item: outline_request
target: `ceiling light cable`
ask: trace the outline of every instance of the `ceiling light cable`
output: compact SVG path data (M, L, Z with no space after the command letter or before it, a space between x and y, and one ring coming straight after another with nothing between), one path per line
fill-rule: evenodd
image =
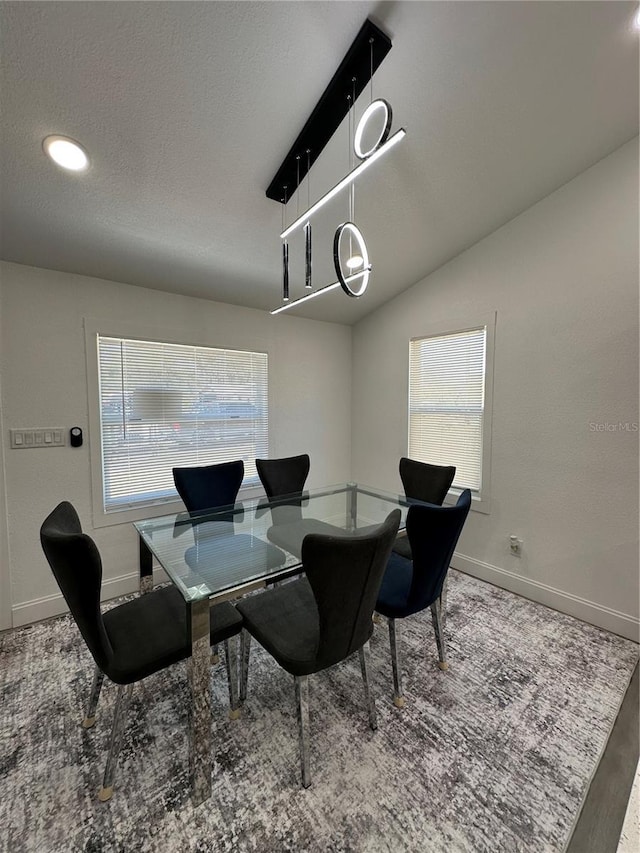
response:
M348 93L347 98L348 109L347 116L347 138L348 148L347 167L350 173L352 168L351 163L351 123L352 119L351 106L351 95ZM350 211L351 199L350 188L349 188L347 212L347 215L350 219Z
M353 118L350 124L350 169L353 169L355 164L355 143L356 121L355 109L356 93L356 78L352 77L352 86L353 94L352 98L353 110ZM349 226L349 253L346 262L347 268L352 271L363 265L363 257L357 252L354 253L353 246L353 230ZM352 182L349 189L349 222L355 224L355 182ZM338 241L338 252L340 245L340 241Z
M352 113L349 130L350 142L349 149L350 153L349 170L351 171L354 165L353 156L353 136L355 132L355 77L352 77ZM354 182L349 187L349 221L353 223L354 215ZM347 265L349 264L349 260L353 256L352 233L349 229L349 251Z
M354 112L352 124L352 131L353 137L351 141L350 152L351 150L351 160L350 171L354 168L355 164L354 145L355 140L356 118L355 108L356 94L356 78L352 77L353 91L353 110ZM351 210L350 221L355 222L355 181L351 185ZM350 244L350 251L351 249L351 242Z
M312 227L310 221L307 221L305 225L305 289L312 289ZM307 209L310 209L310 149L306 149L307 157Z
M289 303L289 266L288 243L284 238L282 246L283 278L283 303ZM287 185L283 187L284 193L282 211L282 215L283 231L286 218L287 190Z
M372 37L369 39L370 49L370 102L373 102L373 46L374 40Z
M319 199L312 206L293 222L287 228L279 237L284 238L294 231L326 204L360 175L369 168L406 136L405 128L401 128L383 144L382 144L350 173L344 177Z

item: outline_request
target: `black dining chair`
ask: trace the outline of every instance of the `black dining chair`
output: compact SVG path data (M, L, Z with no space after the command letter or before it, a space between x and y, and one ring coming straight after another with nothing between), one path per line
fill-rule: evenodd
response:
M209 511L235 504L244 477L244 463L241 459L228 462L202 466L174 467L172 471L175 487L191 517L203 516ZM226 532L235 519L240 521L241 515L231 513L228 515L218 516L216 523L207 526L207 536L215 529L219 532ZM219 646L213 645L211 662L215 664L219 662ZM197 543L202 529L194 525L192 529ZM178 528L178 532L183 532L188 528L184 527ZM193 554L189 550L188 554L193 562Z
M442 466L425 463L402 456L399 465L399 472L407 499L442 506L455 476L456 466ZM410 560L411 556L410 542L403 531L397 537L393 549L397 553Z
M340 535L341 529L323 521L303 516L302 508L305 501L303 490L310 468L310 457L306 454L297 456L277 459L256 459L256 467L269 502L263 505L263 510L270 510L273 523L267 532L267 536L273 543L300 558L303 539L310 533L318 533L328 535Z
M399 637L396 622L430 607L439 657L439 667L444 670L448 668L443 627L443 615L446 603L443 599L444 585L451 559L471 506L471 492L466 488L459 497L456 505L444 507L426 504L417 504L410 506L407 514L406 527L413 558L409 560L396 553L392 553L385 571L375 607L376 612L388 618L394 686L394 703L399 707L404 706L398 650Z
M244 464L242 460L203 466L185 467L174 467L172 470L175 486L188 511L192 515L203 514L206 510L233 505L236 501L237 496L241 486L244 474Z
M257 640L294 679L298 715L303 787L309 787L311 781L308 750L309 710L308 676L340 662L358 651L359 655L371 729L377 728L375 701L370 691L368 677L368 642L373 630L372 615L382 577L400 521L400 509L390 513L385 522L366 534L338 537L310 533L302 544L302 564L307 578L269 590L240 602L237 607L244 619L242 638L240 700L246 699L251 635Z
M253 566L257 569L265 567L273 571L283 566L287 556L279 549L250 534L235 531L234 522L241 522L244 516L242 509L219 513L214 510L234 505L244 475L244 464L242 460L205 466L173 468L174 482L189 514L196 521L187 525L180 523L175 534L179 535L189 529L193 531L194 545L185 550L185 563L196 573L210 565L213 559L223 564L227 572L247 570ZM218 663L218 648L213 646L212 663Z
M133 684L171 665L190 657L191 653L185 600L175 586L165 586L120 604L102 614L100 606L102 564L99 552L93 540L83 532L76 510L69 502L63 501L51 512L41 526L40 537L43 550L72 615L96 664L94 677L83 727L88 729L94 725L99 697L105 675L118 686L109 751L99 798L103 802L112 797L118 755L121 745L127 708L130 700ZM233 720L239 715L237 696L237 661L235 649L228 641L241 630L242 618L231 604L225 602L211 608L211 643L225 643L230 703L230 716Z
M302 492L310 469L310 459L308 453L296 456L277 459L255 459L257 471L268 498L271 499Z

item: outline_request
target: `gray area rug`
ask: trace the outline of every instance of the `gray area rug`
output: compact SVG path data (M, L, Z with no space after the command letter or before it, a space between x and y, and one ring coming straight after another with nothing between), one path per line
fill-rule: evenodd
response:
M247 703L240 721L228 721L224 664L213 667L215 768L213 797L195 810L189 800L186 718L186 666L182 664L146 680L135 691L112 801L103 805L96 799L106 754L116 688L105 683L96 727L86 732L80 724L94 666L73 622L66 616L0 637L0 682L2 701L0 728L0 849L16 853L23 851L257 851L415 851L420 853L470 851L563 851L639 655L637 645L462 574L451 571L447 631L451 670L440 672L428 613L405 620L401 627L406 708L393 706L387 625L377 625L372 642L372 678L378 705L378 732L369 730L357 658L311 679L311 789L301 789L293 681L254 643Z

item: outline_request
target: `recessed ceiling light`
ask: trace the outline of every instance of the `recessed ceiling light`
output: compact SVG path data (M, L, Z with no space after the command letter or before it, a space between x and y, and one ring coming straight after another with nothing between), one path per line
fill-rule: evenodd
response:
M640 9L639 7L635 14L633 20L633 27L636 31L640 31Z
M71 139L63 136L55 135L50 135L43 140L43 148L45 152L55 163L65 169L72 171L83 171L87 169L89 162L87 154L84 150L78 143Z

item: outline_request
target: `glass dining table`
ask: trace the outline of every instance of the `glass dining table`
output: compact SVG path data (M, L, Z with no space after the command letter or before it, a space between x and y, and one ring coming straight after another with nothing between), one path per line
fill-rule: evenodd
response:
M310 533L324 533L346 537L357 535L382 522L394 508L402 509L401 529L404 527L409 501L404 497L359 484L347 483L307 491L273 500L255 499L195 514L180 513L134 522L139 538L140 593L152 590L154 558L184 597L192 652L188 665L189 695L189 765L192 801L196 806L211 796L212 774L210 648L210 606L221 601L237 599L246 593L302 573L301 554L303 538Z

